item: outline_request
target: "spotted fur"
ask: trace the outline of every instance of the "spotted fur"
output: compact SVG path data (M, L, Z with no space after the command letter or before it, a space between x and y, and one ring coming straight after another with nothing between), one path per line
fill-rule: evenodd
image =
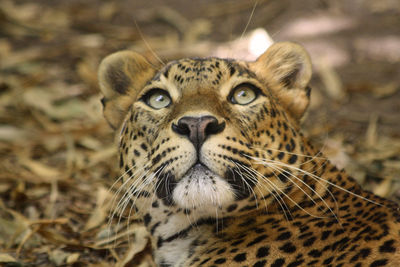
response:
M290 43L273 44L256 62L246 62L216 58L197 58L174 61L160 68L154 67L138 54L126 51L113 54L104 59L99 70L100 87L104 95L103 103L105 117L112 127L119 130L120 169L123 176L125 193L118 208L133 208L142 219L151 235L155 261L160 266L323 266L400 266L400 220L399 207L395 204L365 191L342 170L338 169L312 147L299 130L299 121L308 106L310 93L308 85L311 75L311 65L307 54L301 46ZM237 88L252 91L255 96L249 103L240 104L234 99ZM154 108L149 99L155 95L160 103L167 103L161 109Z

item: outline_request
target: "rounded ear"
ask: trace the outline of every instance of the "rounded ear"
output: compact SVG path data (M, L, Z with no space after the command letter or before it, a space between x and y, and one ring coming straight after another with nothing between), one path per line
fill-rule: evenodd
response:
M310 93L310 89L308 86L312 73L312 69L310 57L303 47L297 44L289 42L283 42L279 43L276 43L271 46L254 62L250 64L251 69L255 72L257 76L263 80L278 98L287 111L296 119L300 119L303 115L309 103Z
M137 53L130 51L121 51L112 54L103 59L99 67L98 74L100 89L104 96L102 100L104 116L111 126L114 129L118 128L122 122L129 108L132 104L138 93L143 87L154 75L156 70L144 57Z

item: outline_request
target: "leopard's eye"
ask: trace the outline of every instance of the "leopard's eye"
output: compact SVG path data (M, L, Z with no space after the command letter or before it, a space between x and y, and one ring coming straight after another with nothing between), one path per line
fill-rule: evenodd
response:
M144 100L147 105L155 109L161 109L166 107L170 105L171 101L171 99L167 91L160 89L152 89L143 96Z
M241 84L233 89L230 97L230 101L235 104L244 105L246 105L254 101L257 97L258 93L256 89L253 85L247 84Z

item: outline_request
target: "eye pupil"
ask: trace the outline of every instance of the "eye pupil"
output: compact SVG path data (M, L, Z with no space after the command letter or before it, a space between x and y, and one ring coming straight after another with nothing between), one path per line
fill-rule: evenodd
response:
M246 97L248 94L247 95L246 91L243 91L243 90L239 92L238 96L241 97Z
M160 95L156 96L155 102L156 101L160 102L165 101L165 99L163 95Z
M257 98L257 88L249 84L242 84L233 89L233 93L231 98L231 102L235 104L243 105L247 105L253 101Z
M145 103L149 106L155 109L160 109L166 107L171 103L171 99L169 96L168 92L165 91L161 89L151 89L144 97Z

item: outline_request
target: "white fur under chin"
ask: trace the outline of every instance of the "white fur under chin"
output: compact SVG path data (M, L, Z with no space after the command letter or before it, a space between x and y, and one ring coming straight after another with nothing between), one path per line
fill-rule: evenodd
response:
M211 171L203 165L197 164L183 177L174 190L173 195L173 199L181 208L190 209L196 208L196 212L215 214L216 209L226 206L234 201L234 192L228 183L222 178Z

